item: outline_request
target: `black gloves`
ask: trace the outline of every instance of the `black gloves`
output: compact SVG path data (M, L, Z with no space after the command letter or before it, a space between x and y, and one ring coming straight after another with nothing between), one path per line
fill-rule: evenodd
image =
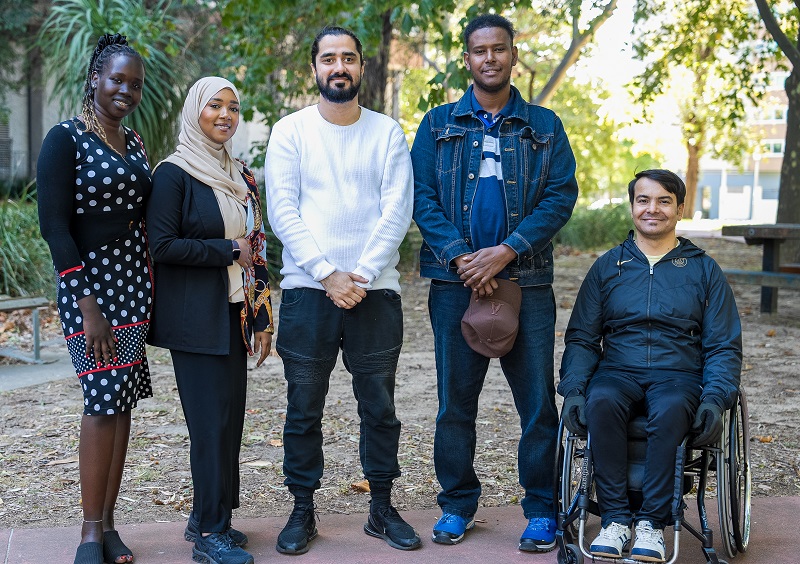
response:
M571 433L584 436L587 432L585 412L585 397L579 393L569 394L564 400L561 416L565 426Z
M723 427L722 415L723 409L713 402L709 401L704 401L697 410L692 429L692 432L696 434L693 444L698 445L708 445L716 443L719 439L722 433Z

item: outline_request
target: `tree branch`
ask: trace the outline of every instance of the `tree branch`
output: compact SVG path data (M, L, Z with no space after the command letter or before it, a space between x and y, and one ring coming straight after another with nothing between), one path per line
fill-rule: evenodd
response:
M765 26L780 48L790 61L794 67L800 68L800 52L797 47L786 35L781 28L770 7L767 0L755 0L757 7Z
M579 14L573 14L573 39L567 51L545 86L532 102L538 105L545 105L549 103L558 87L563 82L567 71L578 60L581 51L594 36L598 28L610 18L617 6L618 0L609 0L599 15L591 21L586 31L582 34L578 31L577 22Z

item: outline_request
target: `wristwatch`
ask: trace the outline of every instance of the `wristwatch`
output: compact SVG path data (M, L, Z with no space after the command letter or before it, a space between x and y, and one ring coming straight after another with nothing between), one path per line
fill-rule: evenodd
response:
M233 260L236 261L240 258L241 250L236 240L232 240L233 250Z

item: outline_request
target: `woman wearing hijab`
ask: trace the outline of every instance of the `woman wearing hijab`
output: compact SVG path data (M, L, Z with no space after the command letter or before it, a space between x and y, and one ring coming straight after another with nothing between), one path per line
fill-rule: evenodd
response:
M239 454L243 428L246 393L246 354L260 353L257 365L261 365L270 351L273 328L262 217L258 190L251 173L232 157L232 139L239 122L239 93L233 84L220 77L205 77L193 85L184 104L177 150L156 167L153 178L153 190L146 216L155 275L155 295L149 343L170 350L180 397L190 437L190 458L194 491L193 508L185 533L186 539L194 542L193 559L214 564L251 564L254 558L241 548L247 543L247 536L231 527L232 510L239 506Z

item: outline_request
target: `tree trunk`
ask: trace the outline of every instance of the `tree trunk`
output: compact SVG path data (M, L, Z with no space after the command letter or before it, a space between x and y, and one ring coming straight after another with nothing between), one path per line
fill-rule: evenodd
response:
M686 195L684 205L683 218L692 219L695 209L695 202L696 198L699 173L699 163L701 151L699 144L687 143L686 144L688 154L685 183L686 185Z
M784 156L781 170L777 222L800 224L800 69L796 65L785 82L785 90L788 98L787 127ZM800 241L789 240L781 248L783 262L800 262Z
M387 10L381 15L382 27L380 47L377 54L364 60L366 64L363 80L359 94L359 102L362 106L384 114L386 103L386 87L388 79L388 67L392 35L391 10Z

